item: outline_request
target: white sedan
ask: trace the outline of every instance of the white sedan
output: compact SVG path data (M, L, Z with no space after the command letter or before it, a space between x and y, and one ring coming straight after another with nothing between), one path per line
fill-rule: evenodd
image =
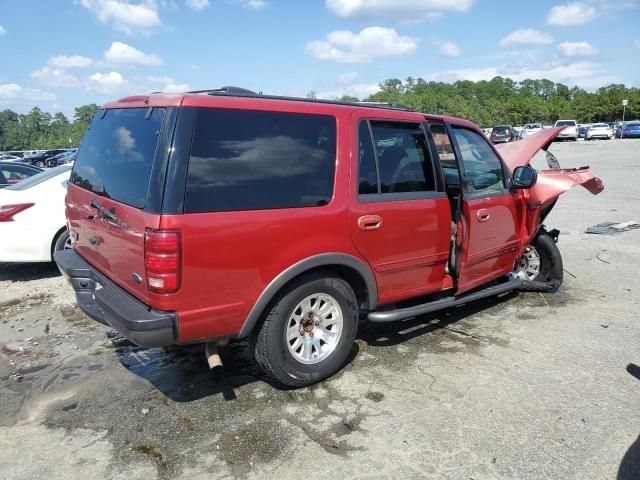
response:
M612 139L614 134L610 126L604 123L595 123L590 126L587 131L585 135L585 140L590 140L598 138L607 139Z
M53 252L70 247L69 236L66 229L65 208L64 198L71 170L71 165L63 165L40 173L12 186L0 190L0 262L51 262Z

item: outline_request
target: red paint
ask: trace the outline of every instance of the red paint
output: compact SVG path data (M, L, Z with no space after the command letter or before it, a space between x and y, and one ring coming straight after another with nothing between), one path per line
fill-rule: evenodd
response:
M532 202L547 203L572 186L578 184L599 188L590 172L584 170L543 172L531 192L516 191L488 198L463 201L464 222L456 240L461 249L461 269L457 283L446 273L451 237L451 212L448 198L362 203L357 199L358 123L363 118L423 122L448 122L482 132L471 122L444 116L427 116L418 113L351 106L262 98L214 96L203 94L130 97L108 104L104 108L126 108L160 106L196 106L327 114L335 116L337 123L337 151L334 194L330 203L320 207L173 215L156 215L101 197L100 201L105 209L116 207L118 216L125 225L114 225L98 217L90 204L95 195L75 185L69 184L67 199L68 227L80 235L74 247L84 258L127 291L151 307L179 313L179 343L237 334L259 296L273 279L292 265L306 258L323 253L343 253L359 258L372 269L377 285L380 305L455 288L458 294L509 273L537 225L540 206L528 207ZM535 152L554 137L560 129L555 129L542 139L537 136L499 148L507 157L509 169L528 163ZM168 279L167 288L149 288L149 280L164 276Z

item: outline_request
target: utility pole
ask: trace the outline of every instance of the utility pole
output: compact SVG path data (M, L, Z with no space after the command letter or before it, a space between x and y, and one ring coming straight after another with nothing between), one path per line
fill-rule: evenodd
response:
M621 130L621 137L619 138L623 139L624 131L624 122L626 110L626 106L628 105L628 99L623 99L622 103L623 107L623 112Z

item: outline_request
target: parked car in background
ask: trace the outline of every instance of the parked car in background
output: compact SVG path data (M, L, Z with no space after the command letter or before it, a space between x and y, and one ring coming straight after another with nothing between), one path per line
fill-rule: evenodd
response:
M219 365L218 344L245 338L262 370L281 385L299 387L318 382L340 370L352 351L360 317L379 323L400 321L519 288L548 292L561 287L563 272L557 232L540 224L557 202L558 196L575 185L583 185L595 194L605 187L587 168L538 172L528 165L533 156L550 143L559 130L550 130L518 143L493 146L477 126L467 120L388 107L229 93L227 89L181 95L151 94L107 103L91 122L74 165L66 197L66 211L73 249L55 252L55 260L76 291L78 305L89 317L114 329L143 347L205 342L209 365Z
M22 160L23 163L27 163L40 168L44 168L47 164L48 159L66 151L65 149L56 149L52 150L48 150L40 153L33 156L25 157Z
M589 127L588 125L583 125L578 127L578 138L585 138L586 133Z
M0 251L0 262L51 262L53 253L70 246L64 211L64 199L71 170L71 166L61 166L41 172L16 184L0 190Z
M28 165L25 165L13 162L6 162L0 161L0 188L8 187L26 179L43 171L42 169Z
M640 121L633 121L627 122L621 128L621 138L640 138Z
M585 140L602 139L612 139L614 135L613 131L608 124L604 123L594 123L588 128L585 136Z
M510 125L498 125L493 128L491 134L490 139L494 144L511 142L515 140L516 136L514 128Z
M491 128L483 128L482 130L486 137L489 138L490 138L492 130Z
M16 162L21 160L21 157L14 156L14 155L7 154L4 154L0 155L0 161L5 162Z
M521 132L520 137L521 138L525 138L529 136L533 135L543 130L543 128L542 124L536 123L525 124Z
M577 122L574 120L559 120L554 123L554 128L561 127L567 127L555 138L558 140L569 140L576 141L578 138L578 131Z
M77 150L69 150L65 151L46 160L46 166L50 168L53 167L64 164L69 163L71 157L75 157Z

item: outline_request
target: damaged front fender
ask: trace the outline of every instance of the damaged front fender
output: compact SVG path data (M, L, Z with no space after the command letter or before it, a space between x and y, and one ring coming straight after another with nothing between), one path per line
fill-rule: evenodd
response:
M592 173L588 166L578 168L545 170L539 172L537 182L528 192L529 202L537 203L545 205L556 200L558 196L575 186L581 185L595 196L605 189L602 181Z

